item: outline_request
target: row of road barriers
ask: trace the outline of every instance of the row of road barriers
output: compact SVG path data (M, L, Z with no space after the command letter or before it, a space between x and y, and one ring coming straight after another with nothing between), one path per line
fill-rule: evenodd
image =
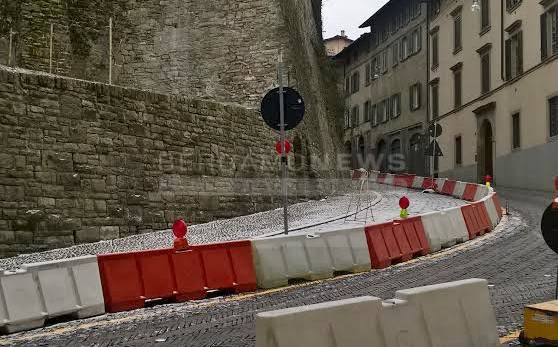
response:
M475 201L463 206L401 220L372 224L357 228L256 238L248 240L189 246L184 250L164 249L100 255L35 264L25 264L20 270L0 273L0 330L8 333L41 327L49 319L61 316L83 318L110 312L117 312L140 308L149 300L166 299L178 302L205 298L209 291L227 291L238 293L285 286L293 279L315 280L329 278L341 273L359 273L382 268L449 247L474 238L492 230L502 218L502 209L496 193L491 189L479 185L443 179L424 178L413 175L395 175L372 172L368 178L373 182L387 183L402 187L420 189L431 186L438 193ZM396 306L401 310L407 310L405 305Z
M494 312L490 302L487 281L480 279L472 279L455 282L397 291L395 299L383 301L379 298L368 296L262 313L256 316L256 347L321 347L325 346L338 347L366 346L385 347L495 347L500 346Z

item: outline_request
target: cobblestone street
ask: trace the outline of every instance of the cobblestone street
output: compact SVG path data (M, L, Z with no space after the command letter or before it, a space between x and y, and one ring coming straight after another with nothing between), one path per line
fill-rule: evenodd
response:
M494 232L468 243L425 257L389 268L356 275L349 275L319 282L299 283L287 288L236 296L217 297L197 302L161 305L142 310L125 313L113 314L87 320L58 324L39 330L4 337L2 343L6 345L23 346L68 346L145 346L149 345L174 346L252 346L255 341L254 315L258 312L360 296L371 295L387 299L392 297L396 290L474 277L487 279L490 284L491 299L496 312L501 336L520 329L522 322L522 311L525 304L549 300L553 298L558 257L545 245L539 230L540 215L552 196L548 194L514 190L498 189L504 203L509 201L511 213Z

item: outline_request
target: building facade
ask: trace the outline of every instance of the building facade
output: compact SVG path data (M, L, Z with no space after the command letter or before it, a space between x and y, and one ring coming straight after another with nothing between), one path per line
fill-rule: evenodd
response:
M349 39L346 34L344 30L342 30L340 35L338 35L325 39L324 40L324 44L326 51L327 57L333 57L340 53L343 49L350 45L354 40Z
M435 0L432 4L432 18L429 31L430 45L430 72L431 115L444 127L439 143L444 153L435 167L439 175L465 180L480 181L486 175L492 175L496 185L544 190L552 190L554 178L558 172L558 0L529 1L525 0L479 1L480 11L471 11L471 0Z
M383 171L425 173L424 138L426 120L427 50L427 37L426 6L419 0L392 1L385 5L364 23L360 27L370 27L370 32L363 35L340 53L336 58L343 70L346 109L344 137L345 151L351 153L353 167L377 168Z

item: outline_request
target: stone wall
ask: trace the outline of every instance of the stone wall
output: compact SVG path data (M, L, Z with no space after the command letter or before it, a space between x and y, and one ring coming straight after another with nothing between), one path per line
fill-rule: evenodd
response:
M0 257L19 253L119 237L168 227L177 217L184 217L190 222L201 222L265 210L279 205L278 159L272 145L275 137L255 111L240 107L147 92L139 90L2 68L0 72L0 243ZM326 190L316 185L311 187L310 196ZM290 192L302 194L303 189L293 186Z
M108 28L109 18L113 17L113 84L176 95L184 94L193 97L257 107L264 93L277 84L276 60L282 48L287 65L286 81L300 90L308 105L308 117L298 132L313 154L334 156L339 142L342 117L342 99L332 86L336 83L323 47L321 31L321 0L168 0L164 1L146 0L0 0L0 64L7 61L8 32L11 27L15 32L11 65L33 70L49 71L49 46L50 24L54 24L53 73L87 80L108 82L109 48Z

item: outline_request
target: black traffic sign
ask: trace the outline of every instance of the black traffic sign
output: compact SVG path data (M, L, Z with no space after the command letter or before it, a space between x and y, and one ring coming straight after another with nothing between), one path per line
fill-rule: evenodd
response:
M425 154L428 156L435 156L439 157L443 156L443 153L437 141L438 140L433 140L429 145L427 149Z
M300 94L295 90L289 87L284 87L284 112L285 130L293 130L302 120L305 113L305 106L304 101ZM279 97L279 88L275 88L266 94L261 103L261 115L267 125L276 131L280 131L280 120Z
M554 252L558 253L558 208L554 208L552 203L545 211L542 218L541 224L541 228L544 240L547 244Z
M429 135L432 137L436 138L442 135L442 129L441 125L436 123L437 124L434 124L430 125L429 130Z

